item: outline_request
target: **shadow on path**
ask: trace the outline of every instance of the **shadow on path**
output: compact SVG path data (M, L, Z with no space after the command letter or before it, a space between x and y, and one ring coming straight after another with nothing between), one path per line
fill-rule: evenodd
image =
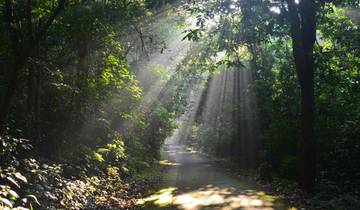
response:
M286 206L284 202L278 197L267 194L258 187L245 181L234 177L226 173L223 168L212 165L208 159L193 151L187 149L183 146L172 144L166 144L163 150L163 156L167 159L160 163L170 166L164 178L164 182L162 188L156 193L148 197L138 201L138 204L144 207L141 209L150 210L170 209L175 210L225 210L246 209L272 210L294 209Z

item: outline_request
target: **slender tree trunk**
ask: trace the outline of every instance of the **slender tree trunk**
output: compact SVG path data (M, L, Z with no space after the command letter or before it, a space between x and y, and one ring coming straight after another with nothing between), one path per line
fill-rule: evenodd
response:
M35 132L37 133L35 133L37 140L37 142L41 142L40 121L41 122L40 116L41 100L41 69L37 69L35 72L34 79L34 91L33 98L34 96L33 103L34 122Z
M30 64L28 70L29 71L27 79L27 113L28 115L32 115L33 114L34 96L34 65L32 64Z
M298 144L298 160L299 180L303 189L308 192L312 192L314 189L316 173L316 143L314 135L314 111L315 107L314 100L314 66L313 49L316 38L316 21L315 17L316 11L314 0L301 0L299 4L297 4L292 0L288 0L289 10L289 17L291 28L291 33L293 44L293 53L301 91L301 114L300 118L301 134Z
M27 112L32 118L33 104L34 82L34 64L32 63L31 62L28 68L28 69L27 88L28 92L27 97ZM32 18L31 14L32 6L32 0L27 0L26 3L26 13L27 33L27 38L29 42L32 42L33 40L32 35L33 37L32 26Z

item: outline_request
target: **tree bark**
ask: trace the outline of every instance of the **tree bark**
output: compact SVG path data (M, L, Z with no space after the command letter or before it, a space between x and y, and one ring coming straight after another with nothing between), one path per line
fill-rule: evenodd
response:
M41 40L45 35L48 29L59 14L63 10L66 0L59 0L58 4L53 13L49 17L43 26L39 28L38 32L33 36L31 37L31 41L25 42L21 38L19 29L16 28L17 24L15 18L13 14L13 5L11 0L5 0L4 15L7 29L9 33L11 44L10 62L8 71L9 73L9 78L7 88L0 104L0 127L3 126L7 118L9 112L11 101L15 93L18 86L19 81L19 74L26 64L29 58L32 54L34 50ZM31 16L31 11L30 13L31 8L27 8L28 30L31 30ZM31 1L27 1L27 7L31 7Z
M301 114L300 118L301 134L298 143L297 155L298 161L298 178L302 188L308 192L313 192L315 183L316 171L316 143L314 135L314 111L315 107L314 100L314 64L313 49L316 38L316 18L315 20L316 10L314 0L301 0L299 4L297 4L292 0L288 0L290 25L293 49L293 54L301 91Z

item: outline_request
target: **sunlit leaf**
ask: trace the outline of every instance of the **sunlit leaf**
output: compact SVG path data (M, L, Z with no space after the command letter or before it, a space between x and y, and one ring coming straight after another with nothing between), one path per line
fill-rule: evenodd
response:
M26 177L21 174L22 173L17 172L13 174L15 175L14 176L18 179L24 182L25 183L27 183L27 181Z
M31 198L37 205L41 205L36 196L34 195L26 195L27 198Z
M20 186L17 181L16 181L11 177L8 176L5 178L17 187L20 188Z
M12 208L13 207L13 203L7 199L6 198L0 197L0 203L1 203L8 207Z
M8 191L8 192L11 200L15 200L19 198L19 196L15 191L11 190Z

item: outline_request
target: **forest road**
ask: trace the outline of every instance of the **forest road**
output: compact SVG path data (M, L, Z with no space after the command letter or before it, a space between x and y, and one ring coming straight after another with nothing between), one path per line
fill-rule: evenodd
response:
M290 208L278 197L266 194L260 187L245 180L242 180L228 170L220 166L212 164L210 160L204 156L184 146L175 144L166 144L161 152L164 159L161 163L169 166L164 176L162 187L158 192L142 200L142 204L146 204L143 209L150 210L164 209L179 210L224 210L247 209L269 210L296 209Z

